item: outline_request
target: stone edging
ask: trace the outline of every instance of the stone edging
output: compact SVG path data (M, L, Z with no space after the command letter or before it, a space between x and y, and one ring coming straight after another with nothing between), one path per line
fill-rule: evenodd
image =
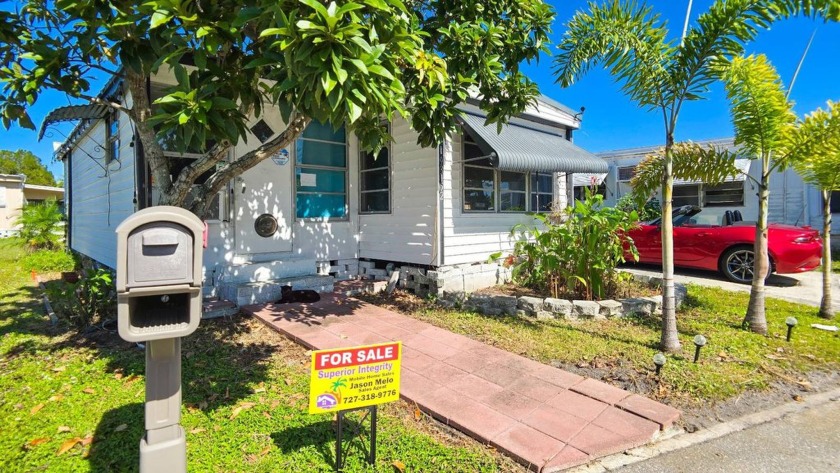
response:
M479 293L447 292L437 302L446 307L459 307L492 316L507 315L516 315L534 318L539 320L558 319L574 320L581 319L597 319L618 318L631 315L642 316L654 316L661 315L662 295L646 297L599 301L571 300L522 296L499 295ZM675 283L676 304L679 308L686 297L686 288L683 284ZM661 286L661 278L654 278L647 276L634 276L635 279L653 286Z

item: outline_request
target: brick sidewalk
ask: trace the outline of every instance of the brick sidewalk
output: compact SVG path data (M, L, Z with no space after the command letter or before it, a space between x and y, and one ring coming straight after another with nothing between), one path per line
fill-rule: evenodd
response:
M679 416L678 410L590 378L585 378L499 349L383 308L337 294L322 294L322 300L313 304L275 304L248 306L242 309L300 344L313 349L325 349L402 340L403 354L400 395L437 419L505 453L537 472L557 471L584 463L596 458L648 443L659 431L671 425Z

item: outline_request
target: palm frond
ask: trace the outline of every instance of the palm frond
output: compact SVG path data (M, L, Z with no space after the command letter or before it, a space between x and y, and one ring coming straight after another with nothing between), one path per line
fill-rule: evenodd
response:
M710 145L704 145L690 141L675 144L671 151L674 178L695 181L700 181L712 185L724 182L729 178L738 176L741 172L735 165L735 160L738 156L737 153ZM660 149L644 158L637 166L635 174L630 183L634 194L642 201L649 199L662 185L665 162L664 149Z
M792 132L796 119L791 102L787 100L785 88L778 74L764 55L733 58L729 66L724 68L722 75L728 98L731 104L731 112L735 133L735 143L743 148L753 157L767 156L780 150Z
M800 125L791 136L786 151L788 160L800 174L805 181L827 191L840 191L840 104L829 100L826 111L820 108L805 117Z
M594 67L602 64L608 69L629 97L643 107L663 107L664 88L667 83L667 63L675 48L672 43L666 41L667 30L659 15L652 13L652 9L639 2L613 0L602 5L589 4L589 12L578 11L569 22L567 30L558 46L560 53L555 57L554 66L556 81L564 87L568 87Z

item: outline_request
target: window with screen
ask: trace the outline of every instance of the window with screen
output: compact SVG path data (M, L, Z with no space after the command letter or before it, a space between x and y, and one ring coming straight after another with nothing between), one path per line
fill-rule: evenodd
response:
M390 143L375 154L365 151L360 151L360 213L390 213L390 185L391 181L390 154Z
M495 200L496 196L496 174L489 157L484 155L478 145L465 134L463 147L464 163L464 202L463 207L465 211L479 211L488 212L496 210Z
M706 207L721 207L744 206L744 181L728 182L713 186L703 185L704 195L704 201L703 205Z
M691 205L700 206L700 185L679 185L673 187L673 195L672 206L677 207L687 205Z
M119 160L120 147L119 124L119 112L113 111L106 116L106 139L107 143L106 156L106 164L115 161Z
M635 175L636 170L636 166L627 166L623 167L618 167L618 181L630 181Z
M347 150L345 130L343 126L336 130L330 125L313 121L305 129L302 136L296 143L295 192L296 217L302 219L315 218L347 218Z
M554 196L553 174L549 173L531 172L531 203L530 210L533 212L545 212L550 211L553 204Z
M499 207L501 211L516 212L523 212L527 210L527 181L528 173L503 171L499 171L499 189L500 203Z

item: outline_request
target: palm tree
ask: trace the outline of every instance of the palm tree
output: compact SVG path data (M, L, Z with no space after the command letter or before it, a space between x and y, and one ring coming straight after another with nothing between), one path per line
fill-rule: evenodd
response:
M343 387L347 387L346 381L342 378L338 378L337 380L332 383L331 388L332 392L336 395L337 401L339 404L342 400L342 396L340 388Z
M807 116L792 136L789 157L790 161L806 182L813 184L821 189L824 203L822 236L823 240L823 293L819 313L821 317L829 319L833 318L831 286L831 213L830 200L832 191L840 191L840 108L837 103L829 101L826 110L818 109Z
M63 218L61 211L55 199L50 199L43 202L31 203L25 205L15 223L20 226L20 237L24 240L24 244L31 250L46 249L51 250L60 248L62 244L61 238L61 225Z
M754 268L749 302L744 322L753 332L767 334L767 325L765 311L765 282L770 270L768 239L769 186L771 172L784 167L788 161L784 150L795 127L796 118L779 75L763 55L746 57L736 57L722 73L725 86L731 105L731 113L735 130L735 141L751 158L761 160L761 169L758 185L759 204L754 246L752 255L745 251L746 263Z
M669 39L665 22L646 5L635 1L613 0L601 5L591 5L589 12L577 12L571 20L559 46L560 52L555 61L555 72L558 84L569 87L592 67L602 63L618 81L629 98L642 107L661 114L664 127L664 157L661 187L662 205L663 318L660 348L672 353L681 349L676 324L674 281L672 206L673 174L672 151L678 116L685 102L700 99L717 78L716 71L722 62L743 52L743 43L752 40L761 28L766 28L774 21L798 14L830 16L835 21L840 13L836 0L717 0L683 35L679 45Z

